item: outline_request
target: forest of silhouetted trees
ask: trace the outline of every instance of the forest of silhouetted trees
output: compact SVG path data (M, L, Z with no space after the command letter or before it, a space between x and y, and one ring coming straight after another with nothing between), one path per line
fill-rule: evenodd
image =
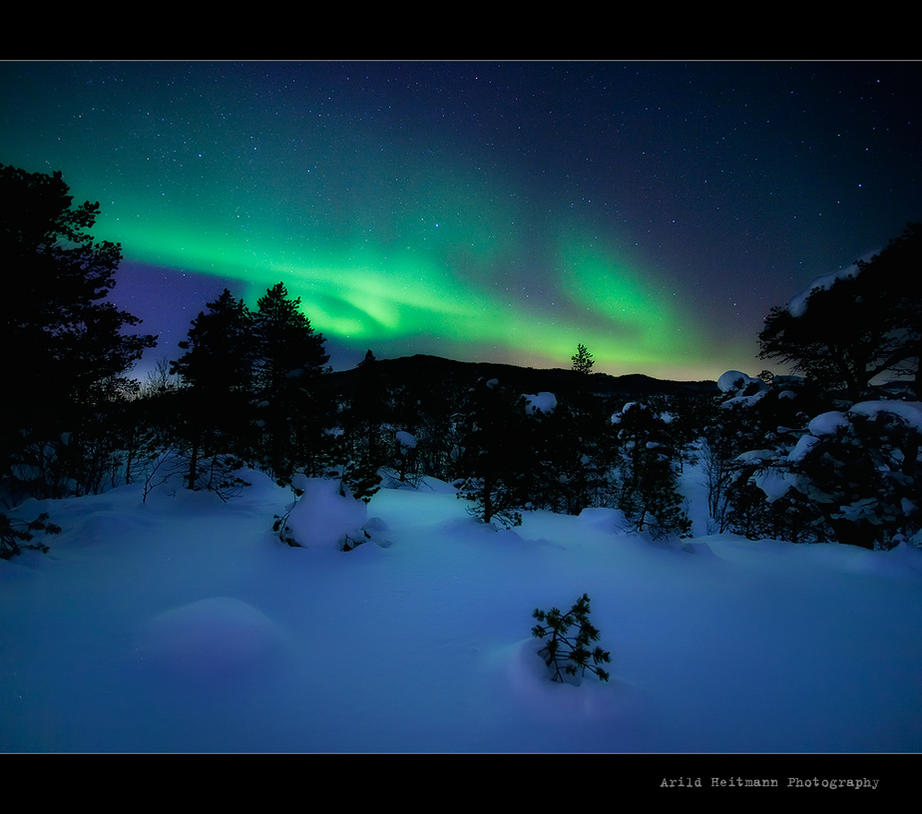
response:
M576 341L571 370L546 374L556 385L524 393L512 376L461 375L447 366L444 375L398 376L370 351L348 376L330 371L324 339L282 282L267 289L252 308L225 288L203 306L177 348L160 348L163 360L142 382L132 377L132 367L157 341L140 330L139 320L108 300L121 257L120 246L91 237L99 204L75 203L60 173L42 174L0 165L0 259L11 288L0 306L6 387L0 436L0 555L10 557L26 547L43 547L46 534L56 531L53 513L24 514L23 501L86 495L129 484L141 485L142 500L154 489L209 490L228 500L245 487L247 470L261 470L285 486L302 477L337 479L341 493L368 502L380 487L417 487L426 476L453 483L476 517L495 526L518 524L524 511L542 509L571 514L599 506L618 508L633 527L656 538L687 537L692 531L680 483L682 473L695 466L706 480L711 532L803 542L837 541L875 549L922 542L922 480L920 476L922 307L908 279L919 264L922 224L911 224L878 255L808 293L797 305L772 308L759 337L762 358L784 365L791 375L726 373L715 388L669 388L640 394L601 386L589 349Z

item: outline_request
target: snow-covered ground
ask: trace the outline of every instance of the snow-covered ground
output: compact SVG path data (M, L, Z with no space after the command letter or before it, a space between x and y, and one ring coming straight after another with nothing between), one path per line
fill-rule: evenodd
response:
M31 550L0 565L0 752L920 752L922 743L922 551L902 547L879 553L838 545L802 545L709 534L696 472L687 469L683 480L697 537L666 545L626 531L618 511L593 508L576 517L525 511L522 527L496 532L470 517L450 486L430 479L415 489L383 488L366 507L339 504L334 490L309 482L308 500L290 516L290 529L311 539L305 548L288 547L271 533L272 521L292 501L292 493L251 472L252 486L225 505L212 494L159 488L142 504L140 487L127 487L97 496L26 504L14 514L27 519L46 509L63 529L46 555ZM533 609L568 608L585 592L591 598L591 617L612 660L607 685L588 674L580 686L550 683L531 633ZM348 553L337 549L333 535L315 532L364 527L372 538Z

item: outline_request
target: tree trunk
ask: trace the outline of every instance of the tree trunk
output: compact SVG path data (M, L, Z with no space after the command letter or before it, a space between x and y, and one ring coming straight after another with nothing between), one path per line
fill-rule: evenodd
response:
M189 469L187 476L188 481L187 488L194 491L198 473L197 467L199 448L198 442L196 440L192 445Z

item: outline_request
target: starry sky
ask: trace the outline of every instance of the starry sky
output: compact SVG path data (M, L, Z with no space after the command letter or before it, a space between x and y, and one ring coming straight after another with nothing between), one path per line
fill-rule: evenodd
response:
M919 62L542 61L198 62L0 62L0 162L35 172L61 170L76 200L100 201L95 236L121 243L124 257L112 297L161 339L144 363L176 357L190 320L226 287L250 303L281 280L325 338L334 369L352 368L370 348L379 359L425 352L466 361L492 361L539 367L568 367L579 342L595 354L596 371L711 380L730 368L754 374L771 365L758 359L758 332L770 307L786 303L812 281L881 250L910 221L922 220L922 153Z

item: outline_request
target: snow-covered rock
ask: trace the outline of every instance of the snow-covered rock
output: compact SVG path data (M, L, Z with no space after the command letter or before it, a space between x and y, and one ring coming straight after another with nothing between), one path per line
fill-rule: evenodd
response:
M404 430L400 430L395 433L395 437L398 443L403 447L409 449L414 449L417 445L417 438L412 434Z
M526 401L526 413L533 414L539 411L545 413L550 413L556 408L557 402L555 394L543 391L536 394L525 394L524 397Z
M717 385L719 390L724 393L738 392L742 390L751 383L757 383L762 384L762 380L750 376L737 370L729 370L724 373L718 378Z

